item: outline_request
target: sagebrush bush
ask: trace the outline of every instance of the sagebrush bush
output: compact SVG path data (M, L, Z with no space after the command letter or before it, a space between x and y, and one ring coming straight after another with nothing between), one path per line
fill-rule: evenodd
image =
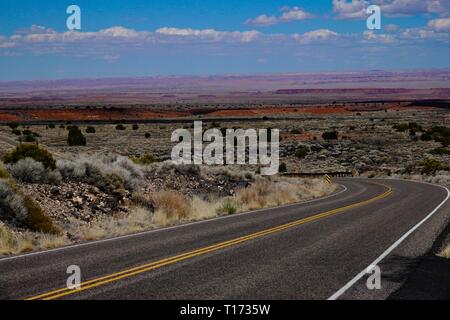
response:
M0 179L0 220L5 221L17 227L27 228L32 231L55 234L60 232L58 228L54 225L52 221L44 212L37 203L33 201L30 197L19 192L15 188L10 182Z
M7 180L1 179L0 180L0 220L7 222L13 225L23 225L27 218L28 213L22 197L16 193L13 186Z
M50 170L49 168L45 168L41 162L38 162L31 158L20 159L17 163L8 166L9 170L15 179L26 182L35 183L42 183L59 184L61 181L61 176L58 170Z
M92 126L88 126L86 129L86 133L96 133L96 129Z
M18 162L23 159L27 158L31 158L38 162L42 163L44 167L52 170L56 169L56 162L51 153L45 149L42 148L35 144L21 144L11 151L5 154L3 158L3 162L7 164L13 164Z
M114 155L108 155L106 156L82 158L75 160L57 160L57 166L62 176L67 179L72 180L77 180L92 184L98 187L105 192L110 192L123 189L135 190L141 187L144 182L144 175L141 169L134 163L126 157Z

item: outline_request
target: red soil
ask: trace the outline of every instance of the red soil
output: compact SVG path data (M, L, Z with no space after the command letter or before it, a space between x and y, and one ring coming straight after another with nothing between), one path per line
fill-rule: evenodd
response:
M16 122L20 121L20 118L14 115L6 113L0 113L0 121L9 122Z

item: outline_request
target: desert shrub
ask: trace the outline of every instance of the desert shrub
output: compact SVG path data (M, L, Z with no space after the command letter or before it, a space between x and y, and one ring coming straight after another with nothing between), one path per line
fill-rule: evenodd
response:
M283 173L287 172L287 167L286 163L281 163L279 166L279 170L277 170L281 173Z
M15 179L26 182L35 183L47 183L58 184L61 180L61 176L58 170L50 170L49 168L45 168L41 162L38 162L31 158L26 158L18 161L17 163L9 165L9 170Z
M16 193L13 186L7 181L3 179L0 179L0 220L7 222L13 225L22 225L27 218L28 213L24 203L23 199L20 195Z
M12 164L16 163L21 160L27 158L31 158L38 162L42 163L44 167L53 170L56 168L56 162L51 153L35 144L21 144L13 150L9 152L4 155L3 160L6 164Z
M67 141L69 146L85 146L86 144L86 139L80 129L76 126L71 126L69 129L69 131Z
M19 136L22 134L20 130L16 129L13 129L12 132L14 135Z
M325 140L337 140L338 138L338 132L336 131L328 131L330 132L325 132L322 134L322 138Z
M436 134L443 137L450 137L450 128L443 126L433 126L430 130L430 131L432 134Z
M40 135L39 134L32 131L28 129L26 129L22 131L22 134L25 136L40 137Z
M53 234L59 234L60 230L54 225L52 221L44 212L37 203L32 200L29 196L23 196L24 204L27 210L27 214L26 225L31 231L46 233Z
M10 171L15 178L22 181L29 182L33 183L42 181L45 175L46 171L44 165L40 162L35 161L31 158L26 158L20 160L16 163L9 166Z
M166 190L155 193L152 197L155 204L155 218L159 223L164 224L176 221L182 220L188 217L190 212L190 204L188 199L180 193L176 191Z
M86 129L86 133L96 133L96 131L94 127L92 126L88 126Z
M9 222L13 225L20 227L25 227L32 231L57 234L59 231L55 226L50 218L46 216L42 209L28 196L16 191L14 186L5 180L0 180L0 220Z
M143 185L144 177L142 170L128 158L122 156L112 155L108 156L82 158L75 160L58 160L57 163L58 170L65 179L77 180L92 184L98 187L105 192L109 192L122 189L135 190Z
M428 132L424 132L426 133L422 133L421 137L419 138L423 141L431 141L432 139L432 137L430 133Z
M0 255L4 255L13 253L14 251L13 249L16 245L16 239L11 231L5 226L1 224L0 225Z
M24 135L19 138L20 143L21 142L28 143L32 143L37 142L36 136L32 135L27 134L29 135Z
M437 172L438 171L450 171L450 166L446 165L435 159L430 159L424 160L421 164L422 168L421 172L423 173L421 174L433 174Z
M395 124L391 127L394 129L398 132L404 132L408 130L414 133L418 131L423 131L423 130L422 126L421 126L415 122L408 122L410 123L405 123Z
M48 127L50 129L54 129L55 128L55 124L49 124Z
M109 192L118 191L122 191L126 189L125 186L125 182L123 177L117 173L113 172L111 172L103 175L101 180L98 182L100 185L101 189L106 191Z
M136 124L133 124L132 129L134 130L138 130L139 128L140 127Z
M11 177L10 174L6 169L0 161L0 179L9 179Z
M55 163L59 171L64 178L73 179L81 179L85 177L86 175L86 166L84 162L80 161L63 160L59 160Z
M154 155L149 154L145 154L144 156L137 158L139 157L132 157L131 160L136 164L145 165L149 165L157 161L156 160L153 156Z
M12 129L17 129L19 125L16 123L10 122L12 123L8 123L8 126Z
M292 134L302 134L302 130L300 129L293 129L289 132Z
M232 198L228 198L226 199L225 199L217 210L217 213L220 215L231 215L236 213L238 209L238 204L236 200Z
M155 207L153 202L151 198L142 193L136 193L132 195L131 199L131 203L135 206L144 208L151 212L153 212Z
M237 192L237 200L243 204L248 208L252 210L254 209L261 208L266 206L269 199L268 197L271 192L271 188L269 180L264 179L258 179L253 185L247 188L242 189Z
M177 174L183 175L198 176L201 174L201 169L199 165L191 164L175 164L170 162L166 162L161 165L160 170L167 171L172 171Z
M450 259L450 245L448 245L437 255L443 258Z
M119 124L115 126L116 130L126 130L126 128L123 124Z
M431 154L438 155L450 155L450 150L449 150L445 148L437 147L439 148L436 148L430 151Z
M144 138L148 138L147 139L151 137L150 133L146 132L144 136L146 137Z
M295 152L295 156L298 158L305 158L308 153L308 148L304 146L300 146L302 147L297 148Z

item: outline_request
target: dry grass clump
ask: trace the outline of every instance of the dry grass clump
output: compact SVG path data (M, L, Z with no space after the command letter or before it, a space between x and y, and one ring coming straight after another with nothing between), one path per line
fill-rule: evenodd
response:
M406 179L409 180L418 181L422 181L436 184L445 186L450 187L450 172L444 171L438 171L433 175L424 175L416 174L410 175L406 174L400 175L393 175L392 178Z
M166 225L178 221L186 220L189 216L191 211L191 207L190 200L188 199L182 194L176 191L169 190L165 190L155 193L153 196L153 200L155 204L156 209L154 219L155 223L162 225Z
M17 233L10 230L7 226L0 224L0 255L6 255L23 253L31 251L49 249L68 245L70 242L68 238L60 235L29 232Z
M237 192L237 199L247 210L251 210L282 205L323 196L336 190L336 185L327 184L319 179L306 179L274 180L267 178L265 179L257 179L253 185L245 189L242 189Z
M450 259L450 245L447 245L446 248L441 251L438 255L439 256L443 258Z
M198 197L193 197L190 203L189 220L199 220L216 217L220 209L221 203L219 200L215 199L205 200Z
M101 219L88 225L86 224L81 224L77 221L72 221L67 227L70 233L76 237L83 240L94 240L104 238L124 235L138 232L154 228L155 226L152 220L152 213L146 209L141 207L134 207L127 215L118 215Z

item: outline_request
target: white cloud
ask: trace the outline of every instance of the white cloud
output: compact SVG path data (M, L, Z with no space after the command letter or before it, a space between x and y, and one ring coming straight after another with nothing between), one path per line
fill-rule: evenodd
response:
M304 35L296 34L292 35L292 38L298 42L305 44L308 44L314 42L321 42L329 40L334 40L338 38L339 34L335 32L328 29L317 29L319 30L310 31L303 34Z
M250 19L246 20L245 24L249 25L260 26L268 26L273 25L278 23L278 18L274 16L268 16L264 14L252 19Z
M245 20L245 24L249 25L260 26L268 26L277 24L282 23L286 23L294 21L298 21L313 18L313 15L307 12L301 8L296 6L290 7L285 6L280 9L282 13L281 16L269 16L265 14L260 15L255 18Z
M382 14L388 16L409 16L417 14L437 14L441 16L446 16L449 14L450 4L450 0L369 0L333 0L333 11L339 19L363 19L367 17L366 8L370 5L376 5L380 6Z
M436 19L429 21L428 26L428 27L434 31L439 32L450 32L450 18L439 18L441 19Z
M280 21L287 22L301 20L309 19L313 17L311 14L296 6L291 8L289 7L283 7L281 10L283 13L281 17L280 16Z
M388 24L383 27L383 28L386 32L393 33L397 31L398 31L399 28L398 25L394 24Z
M449 0L384 0L373 0L372 4L376 4L380 6L383 13L390 15L411 15L425 13L434 13L443 14L448 11L449 7Z
M371 31L368 30L363 33L363 39L368 42L374 42L386 44L391 44L396 42L396 38L392 35L388 34L378 34L372 31Z
M351 2L347 2L346 0L333 0L332 5L333 3L333 11L339 19L359 19L367 17L366 9L368 5L367 1L363 0L351 0Z
M161 35L168 36L186 38L195 38L204 40L221 41L227 41L233 40L241 42L250 42L257 39L261 33L257 31L225 31L217 31L213 29L204 29L200 30L188 28L186 29L164 27L156 30L156 33Z

